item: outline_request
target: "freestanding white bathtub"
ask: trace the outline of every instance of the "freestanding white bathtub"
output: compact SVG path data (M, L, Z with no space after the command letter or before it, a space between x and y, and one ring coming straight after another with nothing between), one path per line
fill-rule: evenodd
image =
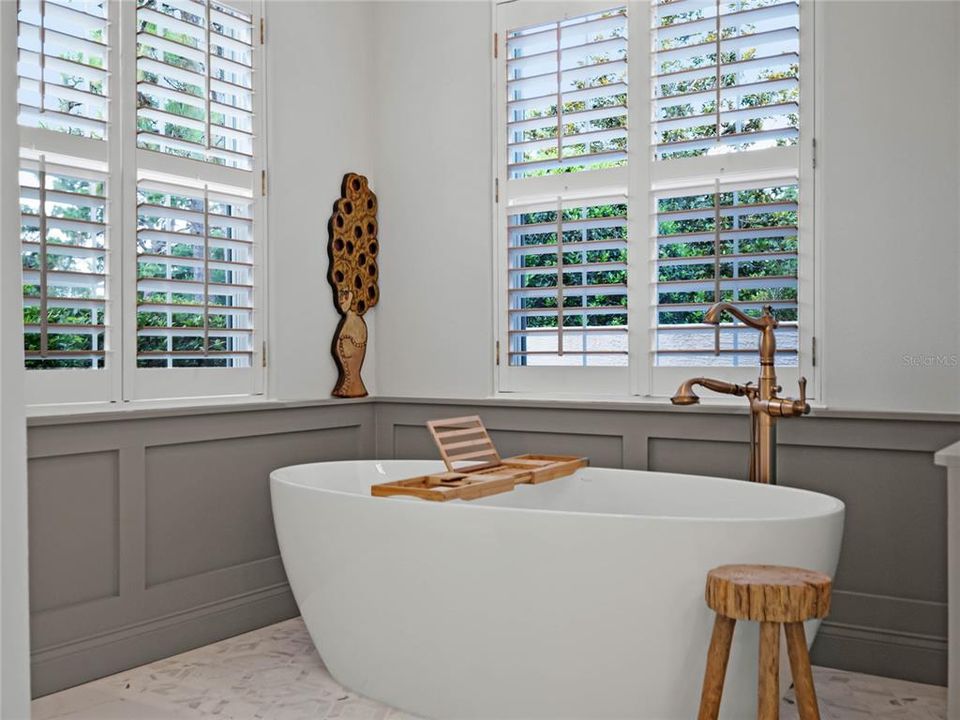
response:
M838 499L807 491L714 478L588 467L568 477L471 502L434 503L408 498L371 498L370 484L442 470L439 461L349 461L286 467L271 473L273 512L286 573L311 636L333 677L350 689L416 715L441 720L630 719L685 720L695 717L713 618L703 599L706 571L720 564L757 562L800 566L834 574L839 555L845 506ZM724 695L722 717L736 719L756 717L757 625L738 622ZM816 624L806 626L811 641Z

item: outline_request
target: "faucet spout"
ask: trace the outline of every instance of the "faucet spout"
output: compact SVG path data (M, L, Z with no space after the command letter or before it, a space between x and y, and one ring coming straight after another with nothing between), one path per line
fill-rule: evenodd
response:
M748 315L731 303L719 302L711 306L705 314L704 322L709 324L718 325L721 321L722 312L728 312L744 324L756 330L763 331L770 327L776 328L778 322L773 315L771 305L764 306L760 318L754 318Z
M675 405L691 405L699 403L700 398L693 390L693 386L701 386L718 393L740 396L748 395L748 388L745 386L704 377L687 379L678 389L677 393L670 400Z
M760 316L756 318L749 316L737 307L727 302L719 302L711 306L705 314L704 321L709 324L720 325L722 312L728 312L745 325L761 332L761 337L759 345L760 365L768 369L767 376L775 381L775 376L772 371L776 352L776 338L774 332L780 322L775 318L771 305L765 305ZM768 385L772 388L776 383L772 382ZM764 380L761 376L761 385Z

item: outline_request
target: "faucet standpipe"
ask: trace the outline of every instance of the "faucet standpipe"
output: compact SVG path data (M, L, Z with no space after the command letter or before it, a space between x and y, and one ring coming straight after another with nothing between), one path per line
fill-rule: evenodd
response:
M776 345L775 330L779 323L773 314L771 306L765 305L759 318L750 317L734 305L722 301L710 307L704 317L705 322L716 325L720 323L723 312L728 312L745 325L761 332L759 347L761 371L758 384L741 385L703 377L692 378L683 383L671 401L674 405L690 405L699 403L699 397L693 391L693 386L701 386L718 393L748 398L751 415L750 454L750 481L776 484L776 417L798 417L810 413L811 408L806 399L806 377L799 378L800 399L781 398L777 395L782 389L777 382L775 366Z

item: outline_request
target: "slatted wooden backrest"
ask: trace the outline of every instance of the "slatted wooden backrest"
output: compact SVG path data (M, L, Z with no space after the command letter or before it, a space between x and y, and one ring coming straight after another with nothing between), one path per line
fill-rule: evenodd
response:
M492 442L479 415L461 417L427 421L427 426L435 441L445 464L449 471L463 470L465 466L455 467L455 463L460 462L480 463L466 466L470 471L499 465L501 460L500 456Z

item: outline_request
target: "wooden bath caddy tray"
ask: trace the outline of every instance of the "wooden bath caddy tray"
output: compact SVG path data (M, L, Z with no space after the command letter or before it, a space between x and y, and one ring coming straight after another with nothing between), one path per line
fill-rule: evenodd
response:
M512 490L518 484L535 484L569 475L588 464L588 458L561 455L527 454L501 459L479 415L426 422L448 471L374 485L370 489L373 496L411 495L425 500L444 501L452 499L471 500Z

